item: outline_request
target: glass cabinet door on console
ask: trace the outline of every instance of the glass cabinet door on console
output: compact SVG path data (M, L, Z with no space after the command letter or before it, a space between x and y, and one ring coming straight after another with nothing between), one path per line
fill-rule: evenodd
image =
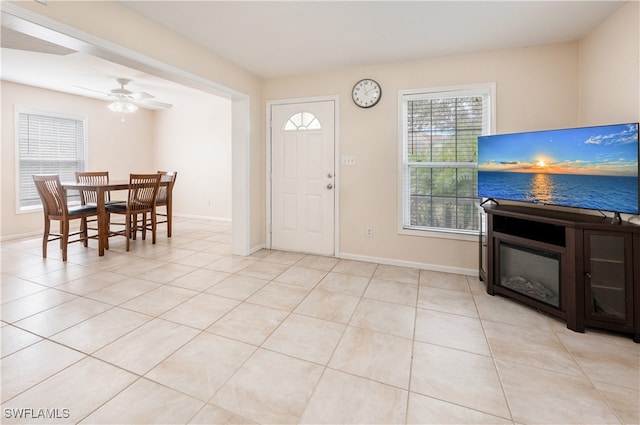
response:
M479 206L478 208L479 210L479 276L480 280L485 281L487 280L487 276L488 264L487 257L488 253L487 250L487 216L483 208Z
M585 323L595 322L601 325L607 323L632 327L632 316L633 306L632 301L633 275L632 262L630 257L632 250L632 238L630 234L592 231L585 230L585 239Z

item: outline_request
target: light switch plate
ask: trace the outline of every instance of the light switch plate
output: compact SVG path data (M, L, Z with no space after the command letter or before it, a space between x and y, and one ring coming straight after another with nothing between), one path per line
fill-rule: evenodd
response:
M342 158L342 165L348 166L351 165L355 165L356 163L356 159L355 155L343 155Z

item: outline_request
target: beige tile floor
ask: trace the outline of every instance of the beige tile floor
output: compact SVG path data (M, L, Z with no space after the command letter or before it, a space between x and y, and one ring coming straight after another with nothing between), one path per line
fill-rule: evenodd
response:
M596 424L639 424L639 346L628 337L591 330L582 335L566 329L563 323L507 299L486 295L483 283L474 278L416 269L265 250L246 258L230 255L230 224L177 218L173 238L167 239L161 227L157 245L137 239L126 254L123 239L112 239L112 248L100 259L94 247L71 246L68 263L62 263L56 243L49 245L50 259L41 259L39 238L2 242L2 423L178 423L269 423Z

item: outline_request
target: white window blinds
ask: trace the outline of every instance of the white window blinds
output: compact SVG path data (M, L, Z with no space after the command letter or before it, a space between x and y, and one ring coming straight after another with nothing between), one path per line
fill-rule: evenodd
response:
M460 232L474 232L478 231L477 188L477 136L489 133L491 91L489 87L460 90L451 90L405 94L403 98L403 192L404 196L403 227L409 229L424 229Z
M17 143L19 162L18 168L19 180L19 208L41 205L40 200L33 182L32 174L59 174L62 181L75 181L75 171L83 171L85 167L85 118L62 116L25 110L18 110Z

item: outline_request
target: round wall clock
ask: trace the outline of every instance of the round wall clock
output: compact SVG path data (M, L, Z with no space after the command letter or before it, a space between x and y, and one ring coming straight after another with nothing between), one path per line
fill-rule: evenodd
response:
M359 81L355 84L352 90L352 99L356 105L362 108L370 108L376 105L381 100L381 86L376 80L366 78Z

